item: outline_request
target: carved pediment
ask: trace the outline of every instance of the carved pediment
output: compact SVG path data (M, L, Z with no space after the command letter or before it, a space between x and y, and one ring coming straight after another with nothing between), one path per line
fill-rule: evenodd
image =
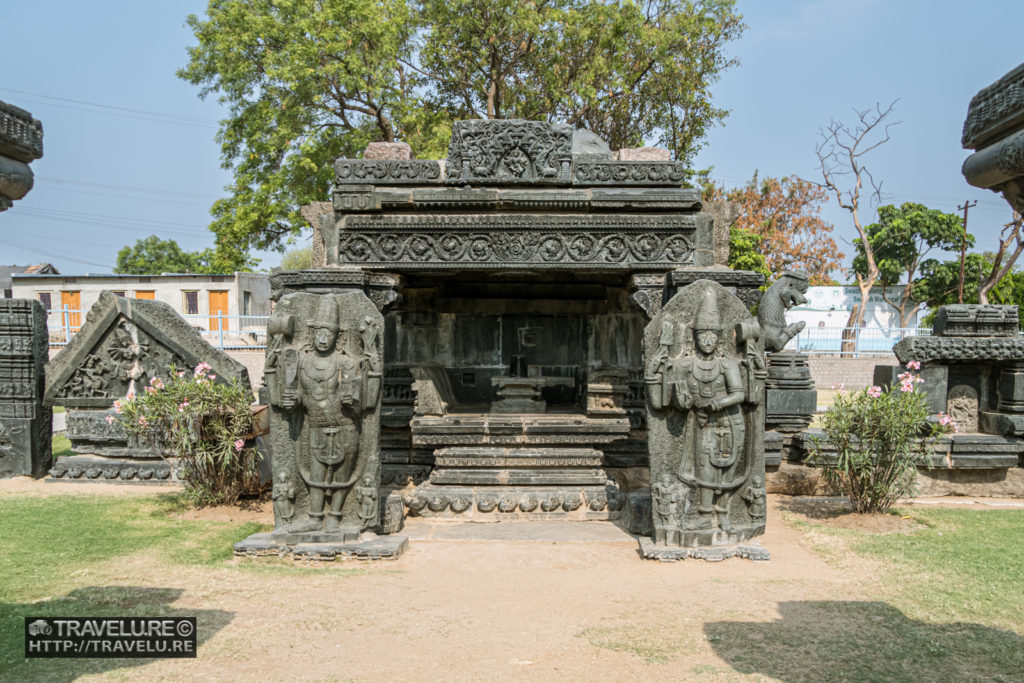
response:
M218 381L230 381L233 377L248 385L248 376L245 367L222 351L211 346L179 315L169 305L158 301L129 299L104 291L89 312L84 325L65 348L51 361L46 370L45 399L46 404L82 408L109 407L114 400L126 396L130 390L139 394L153 377L166 378L172 365L181 370L190 370L201 362L209 363Z

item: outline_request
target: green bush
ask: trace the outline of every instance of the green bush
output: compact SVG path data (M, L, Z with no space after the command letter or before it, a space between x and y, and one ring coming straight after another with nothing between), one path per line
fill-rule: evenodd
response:
M916 390L921 378L909 370L899 376L900 383L884 391L877 386L851 393L838 392L832 405L823 416L822 427L828 442L836 449L837 460L834 466L825 464L821 444L816 442L812 448L811 463L823 465L823 476L828 483L839 488L848 496L856 513L884 513L899 499L912 495L917 464L928 445L938 436L956 430L956 423L948 416L941 413L937 422L929 420L930 411L923 393ZM912 361L907 365L912 371L920 368L920 363Z
M249 390L234 380L230 383L215 382L216 375L210 374L210 366L204 362L199 364L191 373L171 367L168 379L152 378L141 395L130 394L124 401L115 401L114 408L120 417L108 416L108 421L119 421L135 443L178 458L181 465L181 477L187 494L195 505L235 504L242 495L259 493L258 452L249 440L254 431Z

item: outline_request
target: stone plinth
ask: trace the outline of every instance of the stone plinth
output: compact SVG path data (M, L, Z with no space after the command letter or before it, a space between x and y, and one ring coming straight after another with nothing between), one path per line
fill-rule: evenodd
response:
M766 355L768 373L766 384L766 429L787 433L795 433L807 427L813 419L817 409L817 395L811 375L806 354L781 351Z
M38 478L44 476L51 461L52 410L42 404L44 389L44 371L48 355L48 335L45 309L38 301L23 299L0 299L0 478L27 475Z

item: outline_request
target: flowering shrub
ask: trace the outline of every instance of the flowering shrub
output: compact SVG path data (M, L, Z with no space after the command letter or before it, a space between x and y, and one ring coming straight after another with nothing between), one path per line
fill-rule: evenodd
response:
M117 417L108 416L107 420L121 422L131 438L178 457L182 465L182 478L187 494L196 505L234 504L242 495L259 492L258 454L255 448L246 445L246 439L254 430L248 389L233 381L229 384L214 382L216 375L210 373L211 367L204 361L191 372L181 371L172 366L167 380L154 376L139 396L129 392L125 400L113 402Z
M823 468L823 475L827 482L838 487L848 495L856 512L877 513L887 511L898 499L912 494L917 463L926 446L938 436L956 430L956 423L950 416L941 414L937 423L929 420L930 413L925 395L916 389L923 380L912 371L920 370L920 362L907 362L908 371L898 376L899 383L886 390L876 386L848 394L840 391L823 418L822 427L828 440L836 450L837 464ZM810 460L822 463L822 449L820 443L815 443Z

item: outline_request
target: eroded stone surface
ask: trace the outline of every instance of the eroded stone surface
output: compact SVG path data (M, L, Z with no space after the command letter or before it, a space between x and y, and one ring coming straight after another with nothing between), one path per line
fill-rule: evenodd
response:
M48 354L48 337L45 308L37 301L26 299L0 299L0 478L27 475L38 478L44 475L51 461L52 410L42 404L44 385L43 376Z
M681 547L733 545L764 532L764 382L767 374L757 325L742 302L717 283L703 280L680 290L647 326L644 338L648 411L648 442L651 470L651 503L655 544Z

